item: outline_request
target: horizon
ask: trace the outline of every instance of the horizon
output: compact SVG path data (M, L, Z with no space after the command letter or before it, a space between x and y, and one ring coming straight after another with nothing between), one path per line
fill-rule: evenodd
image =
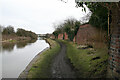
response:
M51 33L55 30L54 28L54 24L57 24L64 20L65 20L71 17L76 19L78 20L82 20L82 17L86 16L90 11L89 11L87 7L86 11L87 9L86 13L82 11L82 9L81 7L77 8L75 7L76 5L74 1L68 1L67 3L61 2L63 1L56 0L50 1L48 0L46 4L46 1L42 1L36 0L37 1L29 0L25 0L27 1L21 0L1 0L1 12L2 14L0 15L2 19L1 18L1 23L0 25L3 26L7 27L9 25L13 26L16 32L17 28L20 28L34 32L37 34L44 34Z

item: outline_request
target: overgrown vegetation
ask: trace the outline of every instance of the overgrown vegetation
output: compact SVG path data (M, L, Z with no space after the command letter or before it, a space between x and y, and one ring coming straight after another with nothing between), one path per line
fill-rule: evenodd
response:
M50 78L51 76L50 71L52 62L54 57L55 57L56 53L58 53L60 49L60 45L55 41L48 39L47 40L50 44L51 45L51 49L50 49L46 51L41 54L39 60L34 64L33 65L30 71L29 70L28 78Z
M93 15L91 17L91 22L90 23L94 25L98 25L97 24L101 26L95 26L103 29L104 29L108 31L108 34L109 40L113 31L114 26L118 25L117 24L116 20L117 21L119 21L119 13L120 3L118 2L82 2L78 0L75 0L76 4L77 7L81 7L85 10L83 11L86 11L84 5L84 4L92 11Z
M0 26L1 28L2 35L2 39L10 42L15 42L15 40L18 41L16 40L21 40L30 39L28 40L33 39L37 39L37 34L33 33L35 32L25 30L23 29L18 28L16 33L13 26L9 26L5 27L4 26Z
M30 37L32 39L36 39L37 37L37 36L34 32L25 30L23 29L18 28L16 34L18 36Z
M3 28L3 30L2 34L9 35L15 34L14 28L11 26L7 26L9 27Z
M108 31L108 12L107 8L102 6L99 4L99 6L98 4L94 10L92 9L94 8L90 8L90 9L92 12L92 14L89 21L90 24L99 29L102 30Z
M80 25L81 24L79 20L78 22L77 20L73 18L70 18L64 21L64 22L60 24L55 26L56 28L56 29L53 33L57 39L58 35L58 34L62 33L62 35L65 31L68 35L69 40L73 41L74 36L76 35Z
M76 72L77 77L82 78L96 78L94 77L99 78L104 78L106 77L107 67L108 51L106 46L104 46L100 48L89 48L81 49L83 48L78 48L78 45L73 43L74 42L63 41L67 46L67 56L69 59L71 63L74 67L74 69Z

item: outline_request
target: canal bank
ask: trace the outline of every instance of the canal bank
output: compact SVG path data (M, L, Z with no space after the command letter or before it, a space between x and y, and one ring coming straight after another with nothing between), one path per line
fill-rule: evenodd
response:
M18 78L27 78L28 73L32 67L35 62L40 58L40 54L41 54L50 48L48 47L46 48L35 56L33 59L28 65L25 69L19 76Z
M37 61L32 64L31 69L29 69L28 74L27 76L21 76L23 77L20 76L19 78L51 78L51 71L52 63L54 58L60 50L60 46L59 43L54 40L48 39L47 40L48 44L49 42L50 48L41 54L37 56L39 57ZM30 66L29 64L28 66Z

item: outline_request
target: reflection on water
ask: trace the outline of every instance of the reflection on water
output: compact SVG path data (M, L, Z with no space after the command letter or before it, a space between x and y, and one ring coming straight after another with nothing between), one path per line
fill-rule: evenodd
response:
M14 48L16 44L17 49L18 48L23 48L27 45L31 45L31 43L33 43L37 40L32 40L28 41L21 42L13 43L3 43L2 46L2 51L8 51L11 52Z
M33 40L31 41L18 43L14 44L16 43L12 44L5 44L2 46L3 50L2 49L2 54L0 54L1 57L2 55L2 77L5 78L17 78L20 74L26 67L30 62L36 55L47 47L49 47L49 46L48 42L47 44L45 40L36 40L38 41Z
M2 44L2 51L7 51L11 52L13 49L15 45L15 43L6 43Z
M27 42L20 42L19 43L18 42L16 46L18 47L16 48L24 48L27 44Z
M31 45L31 43L33 43L37 40L29 40L31 41L20 42L16 44L17 48L23 48L27 45Z

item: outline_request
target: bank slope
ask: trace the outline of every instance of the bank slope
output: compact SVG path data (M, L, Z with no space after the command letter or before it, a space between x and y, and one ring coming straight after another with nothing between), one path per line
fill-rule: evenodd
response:
M28 78L50 78L51 76L51 71L50 73L51 66L53 59L57 53L58 53L60 49L60 45L55 41L50 39L47 39L47 41L51 46L51 48L41 54L40 57L36 63L34 63L34 64L30 70L28 74Z

